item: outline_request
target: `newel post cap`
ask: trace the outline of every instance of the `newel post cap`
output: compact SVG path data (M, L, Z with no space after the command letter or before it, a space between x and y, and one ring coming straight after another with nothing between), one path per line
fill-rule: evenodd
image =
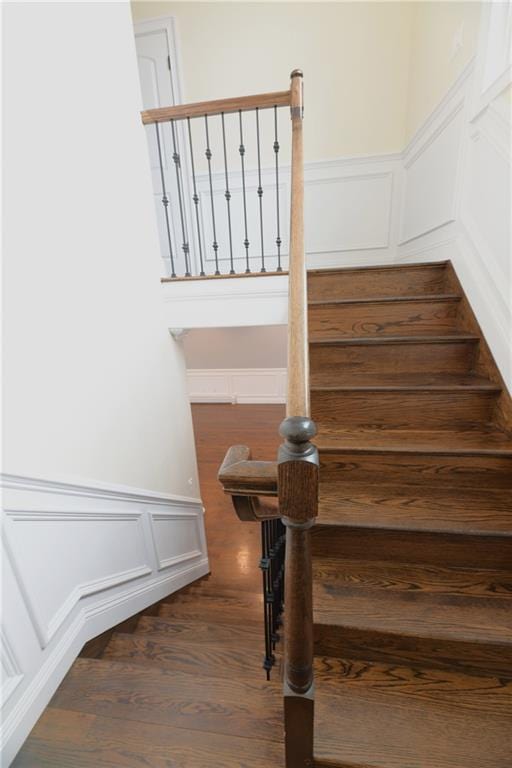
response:
M279 430L280 435L292 444L299 444L306 443L315 436L317 431L316 426L313 420L307 417L295 416L285 418L281 424Z
M295 77L303 77L303 71L300 69L295 69L291 72L290 77L292 79Z

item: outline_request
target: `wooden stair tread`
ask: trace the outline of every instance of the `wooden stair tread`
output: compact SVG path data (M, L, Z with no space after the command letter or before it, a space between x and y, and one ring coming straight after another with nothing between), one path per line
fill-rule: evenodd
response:
M337 371L312 372L310 378L310 391L456 391L467 390L497 392L501 391L500 386L484 377L473 374L455 374L439 373L435 374L413 373L359 374L352 372L348 372L344 375Z
M334 668L335 684L330 684L325 675L320 678L315 703L315 764L317 768L331 766L359 768L504 768L509 765L512 748L512 730L509 725L512 694L510 683L493 677L478 677L364 662L345 661L343 675Z
M356 628L360 630L384 632L401 636L442 639L460 642L497 644L512 649L512 574L506 571L490 572L467 569L455 569L384 562L314 558L314 625Z
M263 637L256 638L250 643L246 638L242 644L237 637L224 640L222 644L187 641L180 641L161 634L126 634L115 632L102 657L114 661L122 661L132 664L143 664L167 669L184 671L197 676L218 677L225 678L229 669L229 676L235 675L242 678L255 677L261 682L263 671L262 665L264 653ZM275 675L279 676L278 668L274 667Z
M353 266L318 268L307 268L307 276L313 275L336 274L350 275L352 273L361 273L365 274L379 272L400 274L405 270L417 270L422 272L440 267L444 268L450 263L449 260L438 260L440 261L418 262L413 262L402 264L390 263L392 264L383 264L359 266Z
M378 295L361 298L342 298L338 299L334 298L319 300L313 300L308 302L308 308L323 307L358 304L370 304L433 301L439 302L448 301L457 301L461 298L459 294L451 293L439 293L437 294L391 295L381 296Z
M197 730L113 717L104 714L97 716L76 711L50 707L45 710L32 735L12 764L12 768L103 768L117 766L125 768L219 768L265 768L282 765L284 761L282 745L268 739L264 730L250 738L239 737L231 733L228 739L223 733L203 732Z
M149 634L167 638L168 642L173 642L174 638L179 642L190 642L210 644L214 642L221 644L234 638L241 645L252 642L256 639L261 641L261 630L254 624L241 624L225 622L220 624L202 620L178 620L161 616L142 616L137 627L137 635Z
M479 425L475 428L468 429L416 430L388 430L384 429L372 430L344 430L337 427L329 427L320 424L318 434L314 441L320 452L325 451L331 453L356 452L373 453L416 453L429 454L486 455L512 457L512 439L510 435L491 425Z
M199 676L180 671L102 659L78 658L52 700L51 706L86 713L119 718L125 721L137 721L222 734L227 738L234 736L257 739L264 732L269 740L280 742L282 725L280 685L277 681L266 682L262 674L260 680L236 678L227 674L224 678Z
M438 532L471 535L503 535L512 536L512 490L506 489L458 488L432 485L411 487L379 484L373 487L363 487L343 481L320 482L318 524L322 525L394 530Z
M309 339L309 345L320 346L331 346L384 345L407 344L434 344L450 342L479 342L479 337L473 334L454 330L450 333L442 334L405 335L385 336L375 335L346 337L312 338Z

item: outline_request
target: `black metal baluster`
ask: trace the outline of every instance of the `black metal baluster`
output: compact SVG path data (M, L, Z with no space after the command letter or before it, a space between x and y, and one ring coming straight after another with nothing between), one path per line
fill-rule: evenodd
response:
M162 189L162 202L164 209L165 218L168 242L169 253L171 264L171 277L176 277L171 237L169 214L168 208L169 206L169 199L166 192L164 173L159 128L159 123L155 123L157 142Z
M205 121L206 141L207 147L205 153L207 159L208 165L210 195L212 218L213 238L213 248L216 268L215 271L215 275L220 275L218 263L218 246L216 234L215 215L215 211L213 193L213 188L211 166L211 160L212 154L209 141L208 118L205 114Z
M264 261L264 246L263 223L263 209L262 205L263 191L261 177L261 164L260 141L259 116L259 109L257 106L255 110L256 114L257 147L258 171L258 185L257 192L259 200L260 235L262 265L261 266L261 272L266 272Z
M190 118L188 116L187 119L190 152L193 187L193 199L195 210L195 214L197 233L200 263L200 276L205 276L203 261L202 247L199 216L199 198L197 193L193 149Z
M187 229L184 211L183 198L183 181L181 167L181 162L178 145L176 139L174 120L170 120L173 144L173 160L175 164L178 196L182 234L182 248L185 260L185 276L191 276L189 265L189 246Z
M277 247L277 258L278 262L277 269L278 273L282 271L281 260L281 244L282 242L280 234L280 210L279 187L279 165L278 158L280 146L278 140L278 125L277 106L274 106L274 142L273 147L275 155L275 166L276 188L276 209L277 231L276 243Z
M270 565L270 561L268 551L269 546L268 529L268 521L262 521L261 526L262 552L262 557L260 561L260 567L263 577L262 581L263 593L264 624L265 642L265 654L263 663L263 667L266 672L266 679L270 680L270 671L274 662L271 646L271 627L269 611L269 605L267 600Z
M229 274L235 274L233 259L232 236L230 203L231 195L229 188L227 157L226 145L225 126L224 113L221 114L223 145L224 162L226 189L224 197L225 196L227 207L228 230L229 236L230 262L230 270Z
M249 264L249 247L248 232L247 217L246 194L245 171L245 162L244 158L245 154L245 147L243 141L242 112L240 109L239 114L240 142L239 153L241 158L242 180L243 201L244 223L244 230L245 234L244 245L246 256L246 274L251 272Z

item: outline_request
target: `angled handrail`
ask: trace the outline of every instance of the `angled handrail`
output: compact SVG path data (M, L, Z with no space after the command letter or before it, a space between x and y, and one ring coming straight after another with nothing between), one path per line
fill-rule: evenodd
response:
M239 112L250 111L257 108L262 109L284 106L289 106L291 102L291 91L287 90L246 96L191 103L146 110L141 112L142 124L150 124L172 120L218 115Z

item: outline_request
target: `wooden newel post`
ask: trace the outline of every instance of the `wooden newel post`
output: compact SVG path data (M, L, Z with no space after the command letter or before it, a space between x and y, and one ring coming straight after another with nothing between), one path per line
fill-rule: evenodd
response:
M278 483L279 503L283 521L287 529L285 575L285 654L284 701L286 768L305 768L313 765L313 651L312 576L310 529L317 514L318 484L318 451L310 441L316 433L315 423L307 417L290 416L283 421L279 432L285 440L278 453Z

